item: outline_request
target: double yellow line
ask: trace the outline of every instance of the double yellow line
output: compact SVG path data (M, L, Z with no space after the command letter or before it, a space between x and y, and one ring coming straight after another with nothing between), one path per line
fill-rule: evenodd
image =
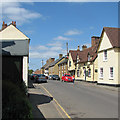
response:
M53 97L53 99L55 102L61 109L70 120L72 120L72 119L67 113L64 109L57 101L50 93L46 88L41 85L42 88L48 93L50 97Z

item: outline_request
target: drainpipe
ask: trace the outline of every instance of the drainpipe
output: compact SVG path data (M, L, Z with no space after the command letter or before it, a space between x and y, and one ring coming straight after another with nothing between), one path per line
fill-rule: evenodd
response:
M94 61L93 63L93 83L94 81Z

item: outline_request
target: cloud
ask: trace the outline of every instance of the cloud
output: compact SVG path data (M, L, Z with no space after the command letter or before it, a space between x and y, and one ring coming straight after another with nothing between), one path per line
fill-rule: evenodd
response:
M57 46L58 47L62 47L63 44L60 42L59 41L52 43L48 43L47 46L51 46L52 47Z
M50 57L59 57L57 56L61 53L62 54L66 54L66 51L63 47L62 43L58 42L53 42L55 43L50 43L45 45L31 46L30 47L30 58L40 58L38 59L43 58L48 59Z
M20 25L27 22L30 22L31 19L42 18L43 16L42 14L35 12L34 11L23 8L22 5L24 3L16 2L17 1L15 0L14 0L15 2L8 2L0 4L0 6L2 9L2 11L0 13L2 16L4 21L7 21L8 23L12 21L17 21L18 25Z
M66 41L67 40L71 40L71 39L66 37L60 36L57 37L52 39L55 40L61 40Z
M83 32L76 29L72 30L70 30L65 33L64 35L79 35L83 33Z

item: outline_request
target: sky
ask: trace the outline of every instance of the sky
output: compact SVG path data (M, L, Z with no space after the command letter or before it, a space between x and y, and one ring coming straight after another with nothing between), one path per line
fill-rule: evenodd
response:
M34 69L32 70L40 69L42 66L42 58L44 62L45 65L47 59L51 57L58 58L60 53L61 54L66 55L67 51L66 50L66 42L68 42L68 49L71 50L76 50L78 45L79 45L81 50L82 45L87 45L87 47L91 47L91 37L94 36L98 36L100 37L103 27L118 27L118 3L116 2L13 2L15 3L11 2L10 3L6 2L2 4L2 7L0 3L0 8L2 8L1 13L0 11L1 17L0 22L5 21L9 25L12 21L16 21L17 27L20 30L26 35L30 38L29 63L29 69Z

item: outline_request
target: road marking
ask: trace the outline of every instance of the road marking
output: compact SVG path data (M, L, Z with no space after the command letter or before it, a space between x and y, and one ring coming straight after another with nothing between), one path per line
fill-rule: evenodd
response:
M46 88L41 85L42 88L48 93L50 97L53 97L53 99L56 103L66 115L70 120L72 120L72 119L67 113L64 109L57 101L50 93Z

